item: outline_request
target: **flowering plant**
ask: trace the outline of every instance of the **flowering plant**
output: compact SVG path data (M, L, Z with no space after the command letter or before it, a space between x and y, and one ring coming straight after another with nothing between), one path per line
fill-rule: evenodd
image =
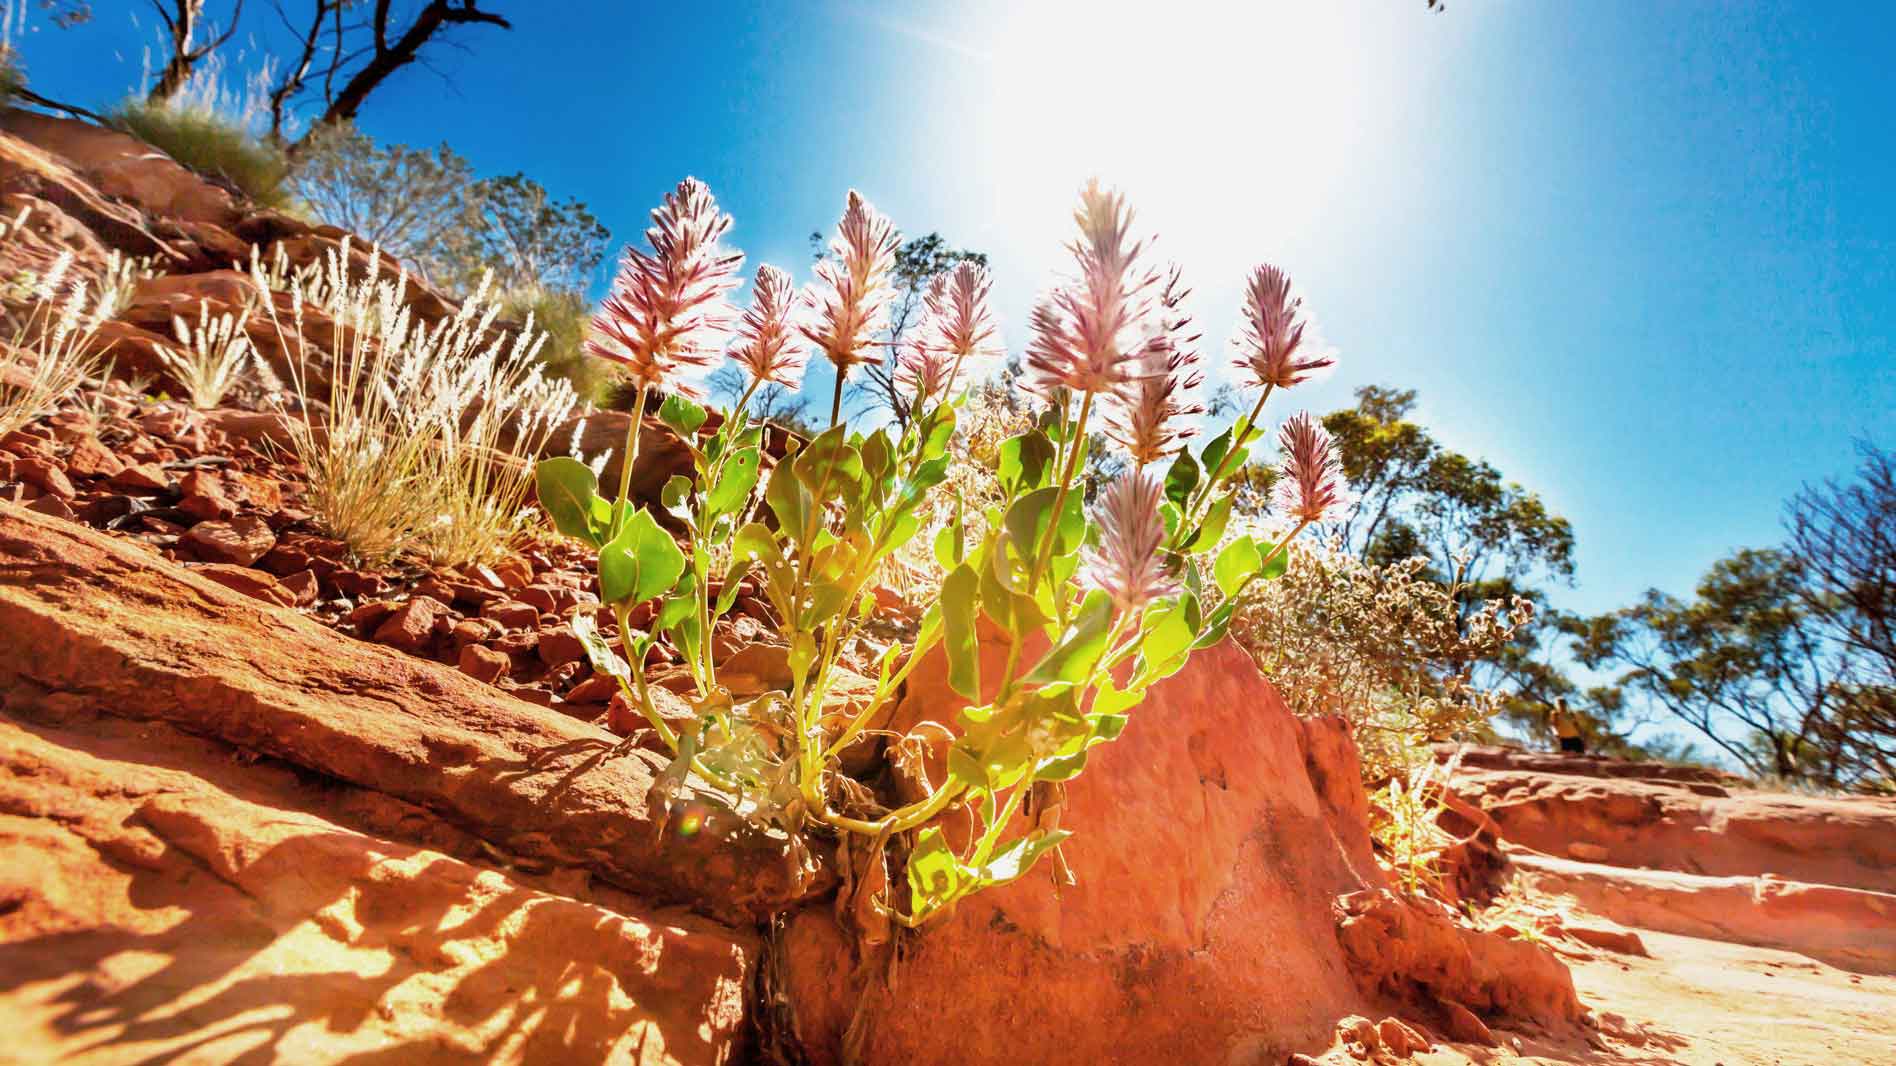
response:
M599 318L597 354L624 364L639 393L616 499L600 496L593 471L573 458L547 459L537 470L541 500L557 527L598 547L601 595L617 622L619 651L584 618L576 624L598 670L614 675L676 757L669 780L695 772L744 815L796 832L813 826L907 848L907 899L877 898L874 910L888 920L917 926L975 890L1016 879L1070 835L1045 814L1062 785L1084 771L1090 749L1118 736L1147 689L1226 634L1237 594L1253 581L1283 573L1289 537L1330 516L1346 492L1328 435L1307 417L1285 425L1284 511L1297 526L1276 539L1230 533L1230 494L1218 491L1262 435L1256 422L1270 390L1290 387L1332 361L1307 340L1300 306L1280 272L1260 267L1236 347L1263 394L1248 416L1195 454L1186 449L1201 363L1178 272L1153 270L1122 196L1091 183L1081 194L1071 272L1034 307L1025 381L1041 408L1035 423L994 449L998 497L975 524L926 502L947 479L962 382L1001 353L985 267L965 262L933 280L923 321L899 354L899 382L913 395L915 416L904 429L851 430L833 407L830 427L761 474L763 429L747 417L748 391L709 434L689 371L706 366L734 331L728 354L757 386L795 381L809 345L833 366L838 381L873 355L890 292L896 229L854 191L812 292L798 294L783 271L761 267L742 317L724 304L742 258L717 246L730 224L701 184L687 178L654 214L650 252L630 250ZM889 803L841 770L841 754L884 718L901 685L938 644L960 706L944 780L910 803ZM896 550L928 532L944 577L912 640L879 655L870 692L836 715L841 658L877 610L872 579ZM789 685L740 703L719 683L710 634L746 578L762 587L788 644ZM671 478L658 503L688 533L683 546L626 493L646 391L666 393L657 415L690 449L695 476ZM648 652L663 639L689 664L697 721L676 731L656 711L644 670ZM1083 472L1094 431L1103 428L1131 462L1087 513ZM959 847L933 822L957 804L977 813L979 828ZM998 675L982 655L983 625L1006 650Z

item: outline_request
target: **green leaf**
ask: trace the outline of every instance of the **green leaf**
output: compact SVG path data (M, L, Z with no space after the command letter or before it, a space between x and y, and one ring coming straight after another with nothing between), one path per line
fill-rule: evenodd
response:
M1023 489L1031 490L1044 486L1050 478L1056 451L1044 432L1034 429L1007 439L1000 446L996 472L1004 496L1011 497Z
M536 490L541 505L561 534L585 541L597 548L603 541L604 530L595 526L595 502L606 503L606 517L610 519L610 503L597 497L597 476L590 468L573 458L562 456L542 460L535 465Z
M569 624L572 631L580 641L594 669L600 673L622 680L630 676L630 667L610 646L598 629L594 617L589 613L582 612L573 616Z
M1065 682L1077 685L1086 683L1106 649L1106 638L1111 627L1113 611L1110 596L1101 589L1089 591L1065 633L1025 678L1026 683L1037 685Z
M618 536L599 550L599 575L602 599L608 603L641 603L669 590L684 571L685 556L672 537L661 528L645 508L638 508L625 523Z
M953 901L962 893L964 881L962 867L938 826L930 826L921 830L908 858L907 873L911 894L910 909L912 915L921 915Z
M951 570L962 563L965 556L965 547L963 517L963 502L957 497L953 518L937 534L933 545L935 558L944 570Z
M707 419L707 411L694 402L676 393L672 393L665 398L658 413L659 420L688 444L693 442L697 432Z
M1141 656L1146 668L1141 670L1141 679L1150 680L1147 670L1163 670L1162 676L1176 670L1183 662L1196 635L1196 631L1187 602L1182 600L1158 601L1148 607L1142 619Z
M1276 551L1275 557L1264 564L1257 577L1263 580L1272 580L1282 577L1287 571L1289 563L1289 551L1276 552L1278 544L1270 542L1260 542L1259 549L1268 558Z
M988 862L979 869L978 887L989 887L1008 883L1025 874L1042 855L1056 847L1072 834L1067 829L1034 834L1018 839L1003 848Z
M734 452L725 461L719 473L717 481L707 496L705 506L708 526L710 519L735 512L748 500L758 479L761 459L759 448L751 447Z
M774 469L765 491L765 501L777 519L779 526L791 540L800 541L805 534L813 504L810 491L803 484L791 462L780 462Z
M980 697L979 654L976 620L979 577L968 564L962 563L949 574L942 584L940 601L942 609L945 651L949 662L949 683L954 690L965 698L978 701Z
M1166 499L1182 509L1201 480L1201 469L1188 450L1182 448L1166 476L1164 488Z
M1192 644L1192 650L1201 650L1217 643L1223 639L1228 629L1236 602L1228 600L1215 610L1205 620L1204 627Z
M1256 544L1251 537L1245 536L1234 539L1218 554L1213 566L1213 575L1220 590L1227 597L1235 596L1257 573L1262 563L1262 556Z
M1060 494L1058 486L1050 486L1029 492L1009 507L1004 519L1005 526L1023 559L1031 559L1035 551L1039 550L1051 520L1054 503ZM1053 534L1052 555L1061 556L1076 551L1084 540L1086 524L1079 492L1069 492L1057 528Z
M1207 550L1216 545L1224 535L1232 513L1235 497L1229 494L1217 498L1209 509L1205 519L1194 533L1191 540L1184 546L1189 550Z

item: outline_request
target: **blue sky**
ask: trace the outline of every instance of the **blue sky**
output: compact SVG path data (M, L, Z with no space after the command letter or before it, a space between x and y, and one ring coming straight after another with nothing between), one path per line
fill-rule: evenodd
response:
M991 254L1009 346L1022 346L1025 309L1059 261L1074 192L1090 173L1122 185L1195 287L1208 340L1230 335L1244 269L1266 259L1291 271L1344 360L1332 379L1293 392L1296 404L1328 411L1366 382L1418 388L1422 420L1449 446L1490 459L1575 523L1579 581L1555 598L1572 609L1607 610L1653 585L1683 593L1718 554L1778 539L1781 503L1804 482L1850 472L1855 436L1896 445L1896 85L1887 65L1896 19L1887 6L1455 2L1441 15L1416 2L1305 5L780 3L671 5L495 2L515 31L470 30L427 71L411 67L370 102L361 125L381 140L451 144L485 172L525 171L558 194L581 197L624 239L639 234L648 208L685 173L703 178L737 219L734 244L807 277L807 233L830 226L853 185L915 235L932 230ZM89 27L33 32L22 44L34 88L57 98L102 105L134 86L152 27L142 4L104 0ZM244 26L267 43L274 14L256 3Z

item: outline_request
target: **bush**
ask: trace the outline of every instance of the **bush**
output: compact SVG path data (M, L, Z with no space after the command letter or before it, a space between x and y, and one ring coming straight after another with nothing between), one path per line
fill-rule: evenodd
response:
M1535 613L1528 600L1492 601L1467 611L1458 586L1437 583L1424 576L1428 561L1418 558L1380 566L1369 564L1333 545L1301 544L1292 547L1289 571L1282 580L1256 585L1240 601L1232 627L1233 637L1252 654L1293 712L1306 716L1341 714L1350 720L1363 751L1364 774L1373 781L1405 775L1432 757L1427 744L1479 729L1499 710L1500 694L1476 687L1470 680L1475 664L1494 658Z
M528 518L529 457L535 456L577 401L569 386L542 376L536 363L540 340L524 331L511 336L492 328L498 311L481 288L454 317L431 326L415 320L405 305L407 275L350 277L350 242L326 256L319 272L289 277L294 323L284 324L271 301L263 304L291 356L291 392L302 410L288 417L291 448L307 472L310 509L321 525L366 563L384 563L405 552L419 551L439 565L457 566L490 561L510 546ZM336 324L337 338L334 352L311 352L301 333L302 308L314 304ZM270 283L260 262L253 265L259 284Z
M129 101L107 115L111 125L166 153L178 163L203 175L220 179L262 206L281 209L292 207L296 203L288 182L289 164L283 152L247 132L240 123L230 121L205 108Z

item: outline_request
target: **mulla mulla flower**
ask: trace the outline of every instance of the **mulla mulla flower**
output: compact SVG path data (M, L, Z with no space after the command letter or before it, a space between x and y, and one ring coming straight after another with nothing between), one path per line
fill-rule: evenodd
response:
M805 367L806 355L799 332L799 314L804 298L785 271L767 264L759 267L753 282L751 303L737 326L735 343L728 353L752 378L752 389L769 383L795 388Z
M968 361L993 357L1001 351L996 323L988 302L993 281L985 266L964 260L932 281L925 297L926 320L922 342L952 356L957 367Z
M740 282L737 273L744 255L724 250L718 243L733 223L730 216L721 212L706 185L689 176L652 212L653 226L646 231L652 252L627 247L612 287L593 323L596 338L588 341L588 352L621 365L638 390L661 389L697 397L703 389L691 376L713 362L729 333L734 318L726 294Z
M1300 526L1338 520L1353 499L1341 463L1340 453L1330 435L1309 412L1299 412L1288 420L1280 431L1280 448L1284 456L1279 478L1274 490L1273 508L1277 513L1296 520Z
M1234 343L1239 355L1233 365L1249 373L1253 383L1264 388L1289 388L1336 364L1334 354L1319 347L1301 299L1293 294L1290 279L1283 271L1266 263L1254 269L1247 284L1243 308L1243 325Z
M956 355L921 341L904 346L898 359L895 372L895 383L900 391L909 396L918 407L928 398L942 399L952 388L958 373L959 361Z
M1042 297L1029 316L1033 335L1025 358L1029 387L1045 397L1060 389L1087 396L1111 392L1140 378L1139 360L1145 348L1157 273L1140 261L1146 244L1131 237L1132 213L1119 192L1102 188L1095 179L1087 184L1075 215L1081 235L1068 245L1078 267L1074 275Z
M1166 456L1176 445L1194 435L1197 428L1183 421L1205 411L1194 398L1203 381L1196 344L1202 335L1194 331L1192 319L1182 306L1190 291L1182 285L1180 269L1174 266L1170 271L1156 310L1157 328L1140 357L1134 379L1116 391L1108 411L1107 432L1140 467Z
M1178 586L1166 573L1159 549L1167 533L1161 511L1164 498L1160 481L1144 472L1135 470L1121 475L1104 490L1096 514L1100 531L1099 545L1085 551L1079 578L1086 584L1106 591L1120 611L1135 611L1154 599L1177 591Z
M885 327L894 289L892 275L900 236L890 220L875 210L857 191L848 192L845 211L829 247L830 257L815 265L817 291L812 300L818 311L814 321L799 326L804 336L820 350L836 368L837 380L832 425L839 416L843 380L851 367L872 360L875 335Z

